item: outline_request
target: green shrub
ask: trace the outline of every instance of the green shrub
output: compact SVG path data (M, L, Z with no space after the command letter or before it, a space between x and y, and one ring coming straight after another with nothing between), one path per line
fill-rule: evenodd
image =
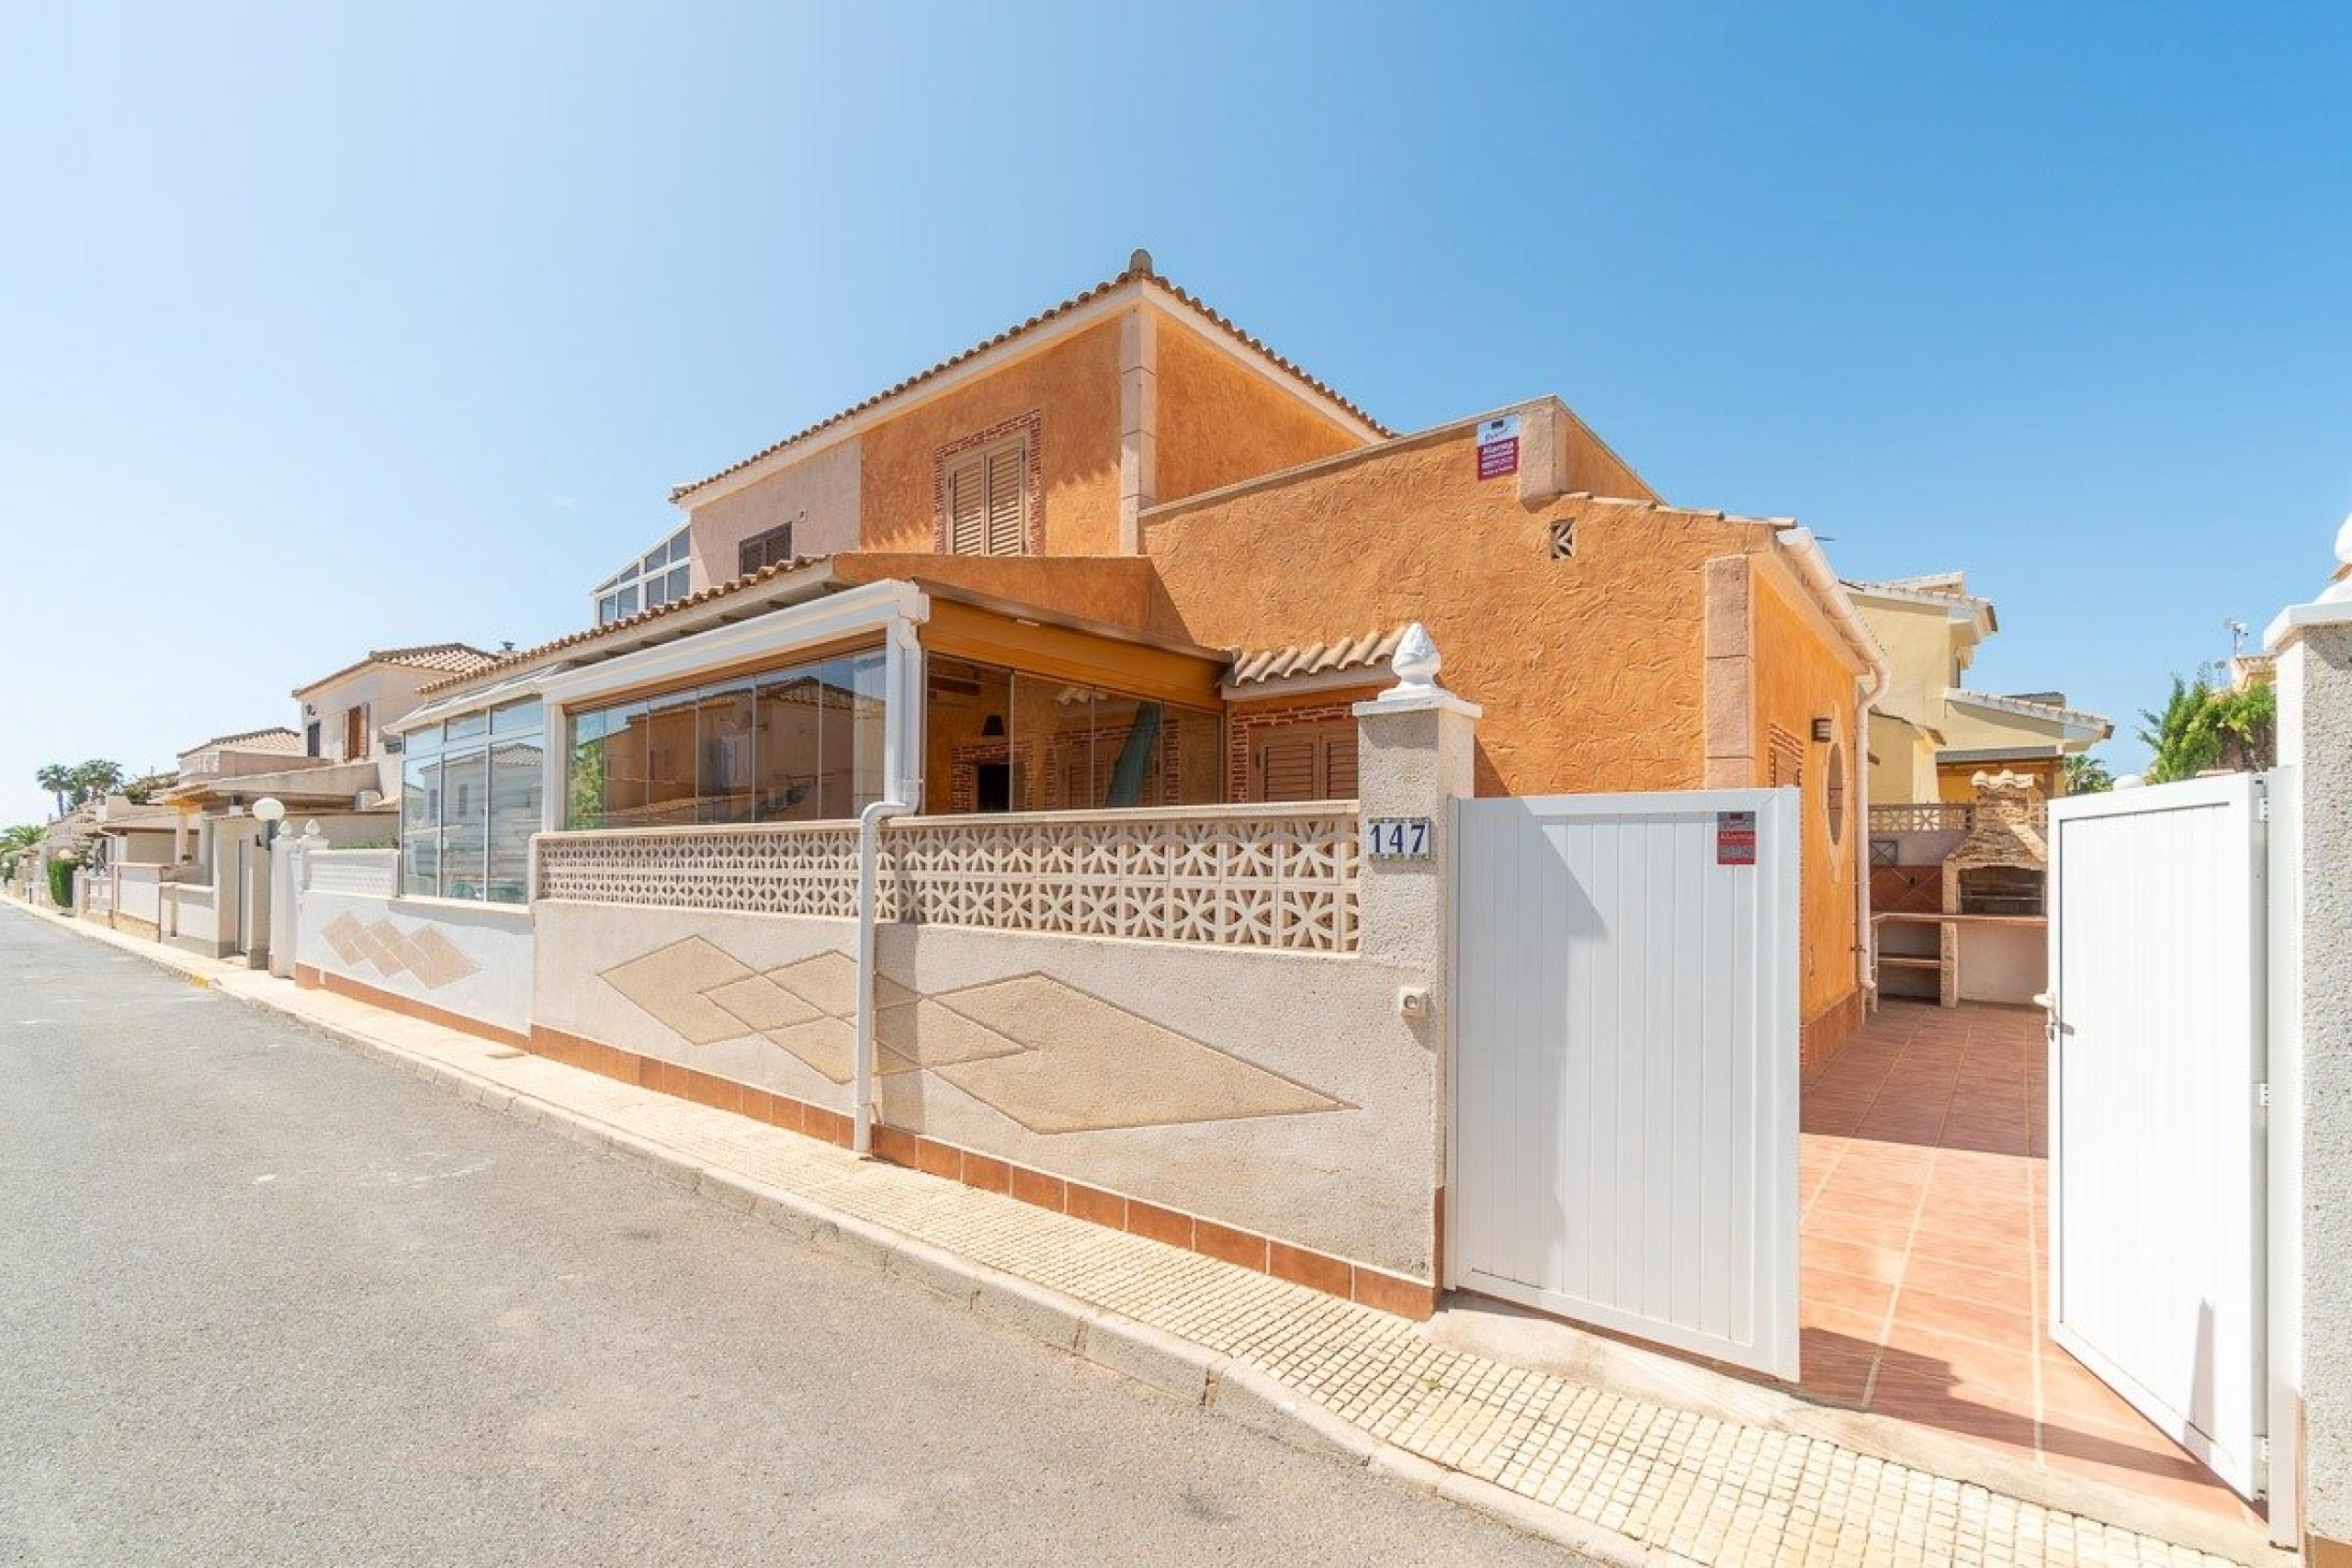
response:
M56 907L62 909L71 909L74 902L74 874L78 866L71 858L61 857L48 863L47 871L51 897Z

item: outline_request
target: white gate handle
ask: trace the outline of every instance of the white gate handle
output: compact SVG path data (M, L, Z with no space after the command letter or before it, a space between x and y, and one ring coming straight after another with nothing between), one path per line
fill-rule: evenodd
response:
M2035 993L2030 999L2033 1004L2047 1010L2055 1010L2055 998L2049 991Z

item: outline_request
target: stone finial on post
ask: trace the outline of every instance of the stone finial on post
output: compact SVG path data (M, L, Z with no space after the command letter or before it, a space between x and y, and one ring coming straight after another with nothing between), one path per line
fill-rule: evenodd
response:
M1358 790L1363 854L1360 907L1360 952L1366 956L1425 971L1430 1004L1434 1009L1446 970L1452 858L1451 801L1474 794L1474 746L1480 708L1436 684L1442 660L1425 628L1414 622L1402 636L1391 662L1397 682L1380 694L1351 708L1359 726Z

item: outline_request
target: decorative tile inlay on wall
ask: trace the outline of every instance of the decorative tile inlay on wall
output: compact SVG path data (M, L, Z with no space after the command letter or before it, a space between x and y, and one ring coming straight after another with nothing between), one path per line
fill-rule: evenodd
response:
M1146 813L1076 813L997 818L921 819L886 829L881 854L878 918L894 921L1329 953L1355 951L1359 908L1357 823L1353 812L1261 807ZM540 898L741 912L854 918L856 912L856 830L850 826L773 826L541 834L535 838Z
M481 967L445 937L437 927L423 924L404 932L388 918L367 923L345 912L323 928L321 934L342 961L349 965L368 964L387 976L406 972L428 989L436 989L478 972Z
M883 1076L926 1070L1034 1133L1055 1134L1352 1109L1349 1105L1045 975L1031 973L924 997L883 976L877 981L876 1068ZM782 1048L837 1085L851 1081L854 1039L855 968L849 955L831 951L759 972L702 937L688 937L602 972L604 981L691 1045L757 1035Z

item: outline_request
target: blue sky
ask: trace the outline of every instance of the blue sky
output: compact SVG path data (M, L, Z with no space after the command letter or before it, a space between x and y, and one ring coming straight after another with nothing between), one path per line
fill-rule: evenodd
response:
M2329 537L2352 502L2352 12L2339 6L1356 7L747 7L87 6L11 10L0 44L0 521L17 566L0 618L0 819L38 817L37 765L97 754L153 766L211 733L291 720L290 688L381 644L541 639L582 622L589 586L667 526L669 485L713 469L1117 270L1139 243L1170 274L1399 428L1556 390L1674 502L1803 518L1852 577L1964 567L2003 616L1973 679L1994 691L2057 686L2130 728L2170 677L2226 651L2225 615L2256 626L2324 581Z

